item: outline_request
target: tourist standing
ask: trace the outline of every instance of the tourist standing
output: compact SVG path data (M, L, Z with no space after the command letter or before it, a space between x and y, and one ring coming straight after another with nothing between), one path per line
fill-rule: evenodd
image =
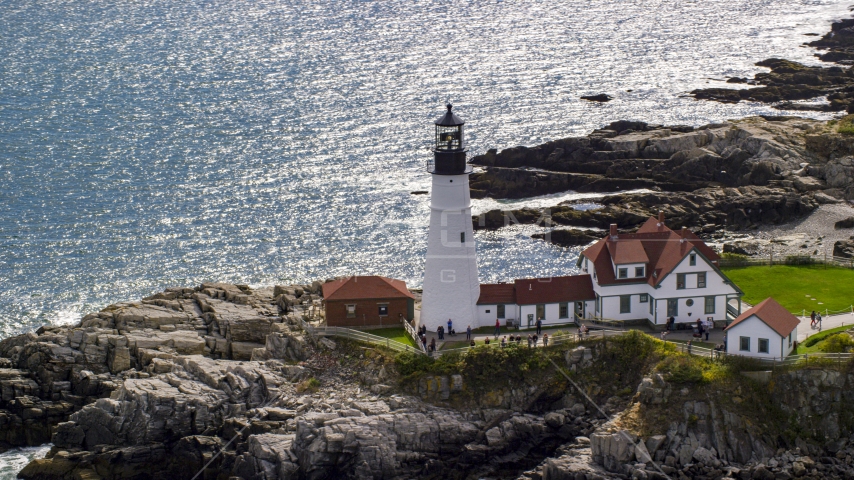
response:
M692 341L694 340L690 339L692 340L688 340L687 345L687 353L690 354L691 354L692 350Z
M547 347L548 345L548 340L549 338L547 333L543 335L543 343L544 347Z
M819 312L816 315L816 323L818 327L819 331L821 331L822 327L822 317Z
M453 329L452 328L452 321L450 318L447 322L447 331L449 335L452 334Z
M532 336L529 334L528 333L527 340L528 348L531 348L532 346Z
M811 313L811 328L813 328L815 327L816 319L816 313L817 312L813 311Z
M533 339L533 345L536 349L537 346L538 340L538 335L534 334Z
M437 333L439 340L443 340L444 338L444 327L441 326L437 327Z
M539 335L541 334L542 323L542 319L540 318L538 318L536 322L536 334Z
M496 319L495 326L495 334L496 340L500 334L500 320L498 319Z
M466 331L466 338L467 340L471 340L471 336L472 330L470 325L468 325Z
M503 336L501 342L501 347L504 348L505 348L507 343L507 339L506 336Z
M432 338L430 342L429 349L430 352L434 352L436 349L436 339L434 338Z

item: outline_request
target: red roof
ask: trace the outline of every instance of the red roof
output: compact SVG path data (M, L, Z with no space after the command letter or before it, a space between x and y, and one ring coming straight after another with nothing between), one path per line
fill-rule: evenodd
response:
M638 263L648 263L649 259L641 243L637 241L620 241L619 236L613 236L609 242L607 242L607 246L615 265L631 264Z
M661 282L692 250L696 250L712 263L716 263L720 256L692 232L685 230L684 236L670 229L654 218L650 218L633 234L608 235L583 251L582 255L594 263L598 284L603 285L644 282L654 286ZM636 278L616 279L614 273L613 266L628 263L648 263L643 279Z
M405 298L414 298L413 294L408 291L404 281L378 276L352 276L323 284L322 289L324 300L344 300Z
M773 299L769 297L743 313L732 322L725 330L729 329L742 322L754 315L770 327L782 337L788 336L798 325L800 321L797 317L788 311Z
M504 284L480 284L480 294L476 304L484 304L488 305L499 304L515 304L516 302L515 285L506 283Z
M553 277L530 279L515 279L515 285L517 304L522 305L552 303L582 301L595 299L592 283L590 275L584 275Z

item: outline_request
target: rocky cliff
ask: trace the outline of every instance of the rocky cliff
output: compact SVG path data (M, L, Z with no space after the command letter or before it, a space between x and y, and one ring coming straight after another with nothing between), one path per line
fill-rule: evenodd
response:
M854 200L854 171L851 167L854 138L837 133L825 122L793 117L755 117L718 125L708 125L700 128L655 126L639 122L615 122L584 137L567 138L531 148L517 147L498 152L494 150L471 160L485 169L471 178L472 197L520 198L566 191L610 193L591 205L589 200L557 204L547 209L486 212L473 220L476 228L499 228L511 223L541 223L549 221L557 225L605 228L612 222L625 229L631 229L661 209L672 227L688 226L698 232L751 229L761 225L785 223L806 216L820 205Z
M541 349L481 347L464 356L427 357L399 355L372 346L313 337L302 331L296 315L317 299L320 283L257 290L222 283L170 289L140 302L113 305L71 327L49 327L0 342L0 434L5 447L53 442L48 458L32 461L19 475L27 479L190 479L198 472L206 479L460 478L573 479L632 478L846 478L851 475L852 389L854 378L850 365L779 373L767 384L723 374L729 367L689 358L641 333ZM695 369L713 369L710 382Z

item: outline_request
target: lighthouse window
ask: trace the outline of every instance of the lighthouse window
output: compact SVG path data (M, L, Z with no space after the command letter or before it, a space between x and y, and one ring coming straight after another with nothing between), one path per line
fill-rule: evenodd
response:
M505 318L506 313L505 312L505 305L501 304L497 305L497 318L501 318L501 319Z
M465 242L465 232L461 232L460 236L461 242L462 243L464 244Z

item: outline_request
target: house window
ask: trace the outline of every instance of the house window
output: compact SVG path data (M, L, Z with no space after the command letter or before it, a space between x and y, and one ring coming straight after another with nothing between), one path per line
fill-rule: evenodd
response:
M640 294L640 303L647 303L648 301L648 295L646 294Z
M692 299L688 299L686 300L686 304L688 307L692 307L694 304L694 300Z
M631 296L627 295L622 295L624 296L620 296L620 313L622 314L629 313L631 312L630 307L631 307L630 302Z
M465 232L461 232L460 235L461 243L464 244L465 244Z
M689 265L692 266L696 266L696 254L691 254L689 257Z
M497 318L501 319L505 318L505 305L501 304L497 306Z
M635 267L635 276L638 277L644 277L644 267L642 266L640 267Z
M667 317L674 317L678 316L678 299L667 299Z
M487 314L491 312L491 310L489 309L485 309L485 313L487 313Z
M627 278L627 273L628 269L626 268L619 268L618 271L618 278L622 279Z
M649 302L649 313L652 315L654 312L654 301L650 301L652 302Z
M355 311L356 305L345 305L347 314L347 318L355 318L356 316Z
M790 332L790 333L788 337L788 346L791 347L792 347L793 339L793 332Z
M388 305L386 304L382 304L378 305L378 315L381 316L387 316L388 314Z
M559 306L559 318L568 318L568 303L560 303Z
M685 289L686 287L686 276L684 273L680 273L678 274L677 275L677 289Z
M715 297L705 297L705 314L714 314L715 312Z
M705 288L706 286L706 272L702 272L697 274L697 288Z
M760 338L758 341L758 352L761 353L769 353L769 340L767 339Z
M740 338L740 351L744 351L749 352L750 350L750 337L746 337L742 336Z

